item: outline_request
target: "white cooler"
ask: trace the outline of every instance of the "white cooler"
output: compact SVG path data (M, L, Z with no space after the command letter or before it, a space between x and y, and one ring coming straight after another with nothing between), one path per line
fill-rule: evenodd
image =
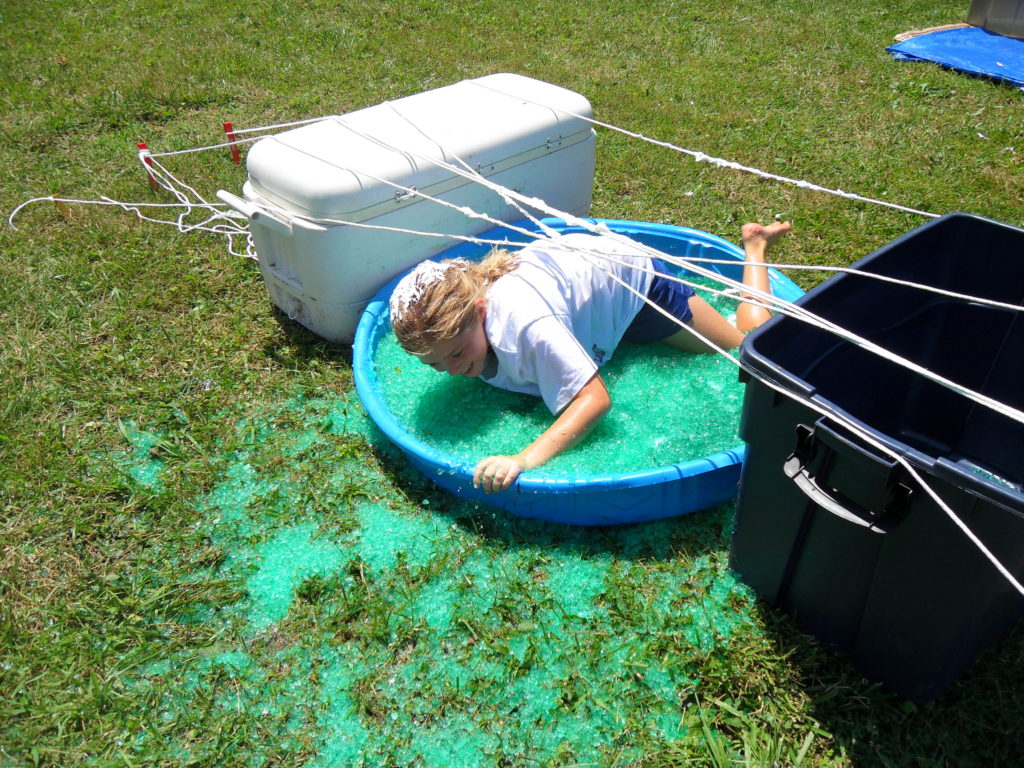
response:
M351 343L360 314L370 299L393 275L460 242L456 240L333 223L348 222L470 237L495 225L391 186L397 184L507 222L524 216L492 190L436 165L434 159L460 167L460 160L492 181L577 216L586 216L590 210L595 160L595 135L590 123L574 115L591 116L590 102L577 93L518 74L496 74L458 83L260 139L249 151L242 199L223 191L217 197L247 216L264 281L274 303L289 316L329 341Z

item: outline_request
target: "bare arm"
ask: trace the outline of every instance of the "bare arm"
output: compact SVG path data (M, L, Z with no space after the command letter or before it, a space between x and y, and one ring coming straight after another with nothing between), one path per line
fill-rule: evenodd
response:
M549 427L535 440L514 456L490 456L480 461L475 468L473 482L475 487L482 487L486 493L501 491L510 486L521 473L541 465L579 443L592 429L611 406L610 396L599 374L595 373Z

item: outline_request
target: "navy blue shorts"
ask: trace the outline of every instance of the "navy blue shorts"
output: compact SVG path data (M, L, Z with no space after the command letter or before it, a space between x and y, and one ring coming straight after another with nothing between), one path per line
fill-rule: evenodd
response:
M648 300L687 325L692 321L692 314L687 300L696 293L692 287L660 276L673 274L664 262L658 259L652 259L652 265L655 271L662 274L654 276L647 295ZM671 336L681 330L678 323L662 314L645 302L622 338L633 343L643 344L662 340Z

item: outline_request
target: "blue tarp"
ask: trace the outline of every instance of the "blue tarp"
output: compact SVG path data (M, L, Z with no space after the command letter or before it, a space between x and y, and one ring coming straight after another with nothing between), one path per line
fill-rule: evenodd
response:
M955 29L942 30L916 36L887 48L897 59L927 60L960 71L1006 81L1018 87L1024 87L1024 40L1012 38L992 33L977 27L967 27Z

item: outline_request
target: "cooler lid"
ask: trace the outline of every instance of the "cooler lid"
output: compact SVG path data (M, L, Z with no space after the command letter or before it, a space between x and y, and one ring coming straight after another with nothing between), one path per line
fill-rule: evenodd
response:
M575 92L521 75L502 73L465 81L368 108L261 139L248 151L247 166L252 187L260 196L286 210L311 217L359 221L381 213L380 206L404 197L390 182L434 194L469 182L430 161L438 160L458 166L460 160L488 175L589 138L593 131L588 121L562 111L590 117L590 102Z

